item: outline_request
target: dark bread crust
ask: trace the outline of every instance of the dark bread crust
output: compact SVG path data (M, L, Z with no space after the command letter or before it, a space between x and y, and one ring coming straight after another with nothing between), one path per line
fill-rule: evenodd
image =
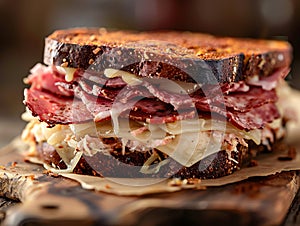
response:
M121 69L132 72L140 76L149 77L149 76L162 77L180 81L204 83L219 83L236 82L244 79L249 76L257 75L262 76L268 76L276 69L289 66L292 59L292 48L288 42L279 41L229 38L221 38L204 34L184 32L149 32L109 31L102 29L74 28L76 29L60 30L55 32L45 39L44 63L50 65L51 64L101 72L106 68L112 68Z

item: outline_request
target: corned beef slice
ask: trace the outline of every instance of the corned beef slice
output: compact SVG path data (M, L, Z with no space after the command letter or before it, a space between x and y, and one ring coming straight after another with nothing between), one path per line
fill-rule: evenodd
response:
M258 86L249 86L248 90L240 87L248 86L242 81L234 86L227 84L218 86L214 85L207 85L190 94L181 94L168 92L160 89L144 80L140 86L129 86L120 78L105 79L95 75L92 78L85 73L80 73L86 77L80 77L78 72L76 79L71 83L65 82L64 75L52 68L41 66L28 79L31 86L25 93L25 103L35 116L37 115L41 121L45 121L49 124L63 124L78 123L93 119L97 116L96 121L106 120L110 118L110 111L112 107L119 106L120 117L124 117L130 110L130 117L137 120L148 121L155 123L171 122L181 119L192 118L199 113L199 116L206 114L215 113L227 118L229 122L241 129L249 130L263 127L265 123L270 122L279 117L279 113L275 105L277 98L275 90L264 90ZM283 77L282 71L276 73ZM97 77L100 84L95 83Z

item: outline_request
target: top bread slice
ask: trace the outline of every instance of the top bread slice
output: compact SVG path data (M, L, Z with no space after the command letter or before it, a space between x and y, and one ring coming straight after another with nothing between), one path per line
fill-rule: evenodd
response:
M131 72L139 76L150 77L163 77L173 80L206 84L235 82L246 79L247 77L257 75L261 77L270 75L276 70L283 67L289 67L292 59L292 49L290 44L284 41L247 39L224 37L216 37L211 35L198 33L169 31L153 32L115 31L111 31L101 28L74 28L72 29L56 31L45 39L44 63L50 65L56 65L66 67L79 68L91 71L102 72L107 68L111 68L120 69Z

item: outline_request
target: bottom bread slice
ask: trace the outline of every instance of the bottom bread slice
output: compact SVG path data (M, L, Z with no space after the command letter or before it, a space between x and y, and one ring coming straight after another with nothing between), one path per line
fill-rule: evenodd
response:
M145 162L150 158L153 153L149 152L131 151L126 150L125 153L120 151L112 151L109 155L101 153L100 152L92 156L87 156L83 155L77 164L72 173L104 177L138 178L143 177L176 178L186 179L191 178L207 179L212 178L216 178L232 174L234 171L238 170L242 167L249 165L252 159L260 152L267 150L266 146L262 145L256 145L253 141L248 141L248 147L240 145L238 145L236 151L228 152L221 150L208 156L189 167L183 166L170 157L157 150L154 150L159 157L160 161L156 161L145 170ZM37 145L38 154L38 158L45 163L58 169L64 169L67 167L58 154L54 147L45 142L44 142Z

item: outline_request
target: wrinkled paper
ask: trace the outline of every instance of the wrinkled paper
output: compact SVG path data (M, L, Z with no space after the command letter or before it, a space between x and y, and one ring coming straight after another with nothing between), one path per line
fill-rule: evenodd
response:
M180 182L175 180L169 179L162 180L149 178L138 178L134 179L130 178L126 179L114 178L97 178L90 176L71 174L60 174L63 176L78 181L84 189L88 189L121 195L140 195L161 192L171 192L183 189L202 189L206 186L220 186L237 182L253 177L260 176L268 176L285 171L300 170L300 148L297 148L297 154L295 159L284 161L277 159L286 155L284 153L278 152L261 154L257 159L257 166L246 167L239 170L230 175L219 178L202 180L196 181L189 184L188 182L184 180ZM144 187L143 184L149 184ZM134 186L129 186L130 183Z

